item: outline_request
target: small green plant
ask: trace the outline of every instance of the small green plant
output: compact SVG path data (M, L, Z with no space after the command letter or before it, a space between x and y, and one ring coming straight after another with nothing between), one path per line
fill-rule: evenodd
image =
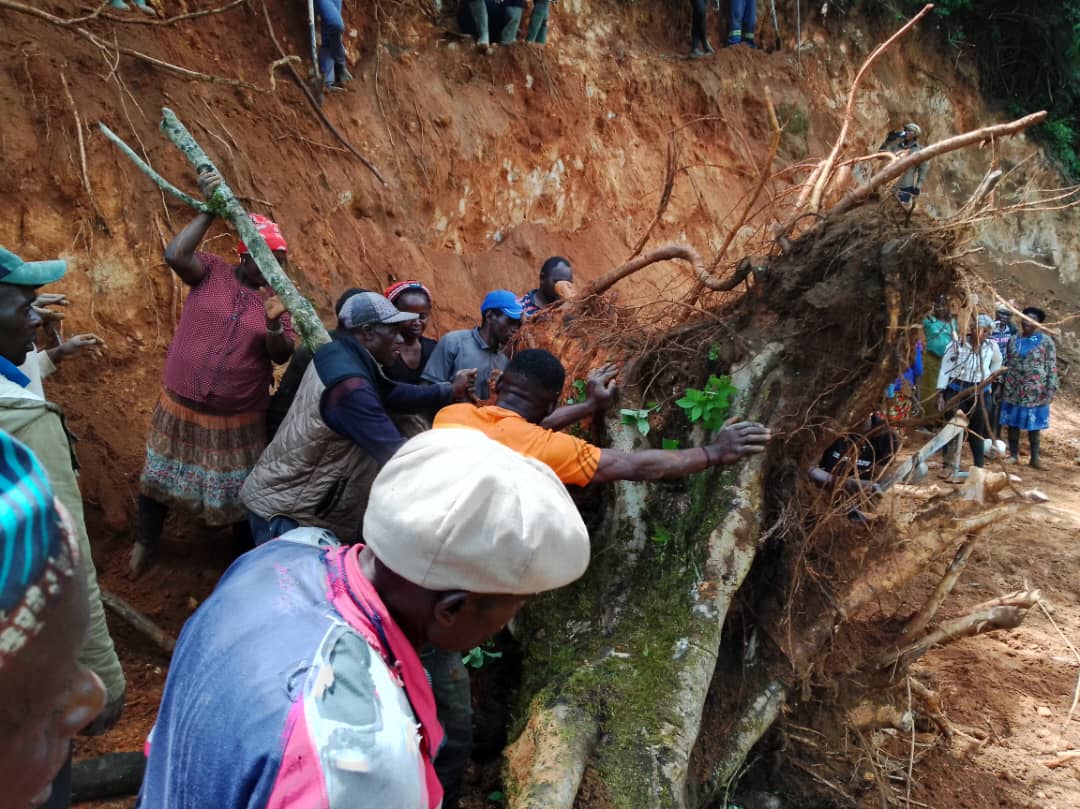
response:
M650 538L656 545L662 548L667 547L670 543L672 539L672 533L662 525L657 525L654 529L652 536Z
M720 355L720 346L715 343L709 345L707 357L710 362L714 362L718 360Z
M489 651L493 646L492 642L488 641L483 647L479 646L473 648L462 656L463 663L467 666L478 669L482 668L485 664L491 660L502 658L502 652Z
M720 430L729 413L732 400L738 391L727 375L711 375L703 389L688 388L676 404L683 409L691 423L701 422L704 428L711 432Z
M664 438L662 441L662 449L667 450L675 450L679 449L680 443L678 439Z
M646 404L645 408L639 409L634 409L624 408L619 411L621 423L634 426L642 436L647 436L651 430L651 425L649 419L652 413L656 411L659 406L655 402Z
M505 795L501 790L496 790L491 792L486 796L486 800L490 803L503 803L505 799Z
M587 396L585 380L575 379L571 384L573 393L565 399L565 404L570 405L584 402Z

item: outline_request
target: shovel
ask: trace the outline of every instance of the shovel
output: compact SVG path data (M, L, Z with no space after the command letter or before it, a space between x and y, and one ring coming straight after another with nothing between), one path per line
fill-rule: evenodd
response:
M316 37L314 0L307 0L310 41L313 63L313 68L316 86L321 88L322 84L318 56L318 49Z

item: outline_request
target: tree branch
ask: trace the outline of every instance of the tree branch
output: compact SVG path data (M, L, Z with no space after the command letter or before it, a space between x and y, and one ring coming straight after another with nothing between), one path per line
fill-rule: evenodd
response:
M891 163L870 178L867 183L853 190L846 195L827 213L831 216L842 214L853 208L867 198L880 186L903 175L908 169L916 167L933 158L979 142L1014 134L1043 121L1047 116L1047 111L1040 111L1011 122L984 127L954 136L927 146Z

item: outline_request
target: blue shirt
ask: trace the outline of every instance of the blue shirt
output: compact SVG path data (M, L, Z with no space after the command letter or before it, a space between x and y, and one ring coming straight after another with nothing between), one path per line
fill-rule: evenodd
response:
M4 357L0 355L0 375L12 382L24 388L28 386L31 380L15 365Z
M432 382L450 382L457 371L465 369L477 368L476 396L483 401L489 398L489 378L492 370L497 369L501 371L508 365L509 359L499 348L487 346L477 326L470 330L453 331L441 337L424 368L423 379Z

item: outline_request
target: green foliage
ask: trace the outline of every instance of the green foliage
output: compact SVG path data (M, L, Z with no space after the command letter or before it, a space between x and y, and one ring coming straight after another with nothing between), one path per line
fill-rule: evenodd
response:
M488 641L482 646L475 647L462 655L462 661L467 666L478 669L482 668L485 664L491 660L502 658L502 652L489 651L493 646L492 642Z
M717 343L713 343L708 347L707 357L710 362L714 362L718 360L720 355L720 347Z
M486 796L486 800L490 803L503 803L505 800L505 795L501 790L496 790L491 792Z
M654 529L653 533L650 538L658 547L666 547L672 540L672 532L662 525L657 525Z
M575 379L571 385L573 391L572 395L568 396L564 402L568 405L577 404L584 402L586 398L586 384L584 380L580 379Z
M664 438L662 441L662 449L667 450L675 450L679 449L680 443L678 439Z
M1045 109L1049 112L1048 120L1030 131L1040 140L1074 181L1080 180L1080 12L1080 0L1034 3L1029 0L936 0L934 9L948 44L977 60L983 90L1003 102L1014 116ZM901 0L904 15L912 13L923 5L923 0Z
M676 405L683 409L690 422L695 423L700 422L707 431L713 432L721 429L729 413L732 401L737 392L736 387L732 384L729 376L710 375L703 390L688 388L683 397L676 401Z
M624 408L619 411L621 424L634 425L642 436L647 436L652 428L649 419L650 415L657 410L659 406L655 403L647 403L644 409L634 409Z

